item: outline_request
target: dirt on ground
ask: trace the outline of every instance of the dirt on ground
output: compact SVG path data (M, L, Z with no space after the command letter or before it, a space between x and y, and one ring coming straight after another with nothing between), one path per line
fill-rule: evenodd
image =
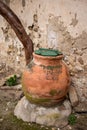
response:
M6 77L7 77L12 74L17 73L15 72L11 69L9 72L0 73L0 130L86 130L87 128L87 104L85 103L81 103L74 109L73 107L74 115L76 116L76 120L74 124L72 126L70 123L66 126L60 129L61 128L49 127L43 126L38 124L32 123L23 122L22 120L18 119L14 116L14 111L15 107L18 102L23 96L23 94L20 82L19 83L18 85L14 86L10 86L10 87L5 85L5 83ZM20 78L21 80L21 75ZM72 122L72 119L71 120Z

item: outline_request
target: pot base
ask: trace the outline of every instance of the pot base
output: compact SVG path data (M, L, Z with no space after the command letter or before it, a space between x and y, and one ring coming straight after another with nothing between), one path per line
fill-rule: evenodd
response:
M48 107L60 104L62 103L62 100L63 102L66 97L65 96L58 99L56 99L52 97L39 97L36 95L32 95L28 93L30 92L25 92L24 90L24 93L26 97L32 104L36 104L41 106Z

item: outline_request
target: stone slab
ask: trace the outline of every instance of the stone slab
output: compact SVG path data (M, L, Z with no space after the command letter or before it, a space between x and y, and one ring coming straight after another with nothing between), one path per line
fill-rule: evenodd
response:
M81 102L75 107L74 108L75 112L80 113L87 113L87 102Z
M77 94L75 87L71 86L70 85L69 92L69 96L71 104L74 108L76 106L79 104L79 100Z
M18 116L16 117L23 120L24 121L33 123L31 122L33 122L43 125L48 126L52 126L59 127L67 125L68 121L68 117L71 113L71 106L69 101L67 100L65 100L62 104L52 107L45 107L39 106L35 104L31 104L26 98L25 95L18 103L15 108L14 113L15 116Z

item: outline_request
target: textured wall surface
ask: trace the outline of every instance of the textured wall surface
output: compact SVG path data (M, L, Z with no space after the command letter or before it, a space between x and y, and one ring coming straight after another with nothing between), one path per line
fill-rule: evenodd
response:
M34 48L37 49L38 47L55 48L61 50L65 56L64 60L67 64L69 68L72 81L72 83L76 88L79 98L82 102L87 100L87 49L87 0L35 0L3 0L17 15L26 29L27 33L31 38L32 39L34 44ZM2 16L0 16L0 66L2 70L4 64L5 68L7 66L13 67L15 69L20 69L20 70L24 69L25 65L25 60L23 47L13 31L10 26Z

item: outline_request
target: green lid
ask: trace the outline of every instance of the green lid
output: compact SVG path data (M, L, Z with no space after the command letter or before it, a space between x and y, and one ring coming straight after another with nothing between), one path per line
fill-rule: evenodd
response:
M39 49L35 51L35 55L36 54L43 56L54 56L54 57L59 55L63 55L62 54L60 51L56 50L49 49L43 48L39 48Z

